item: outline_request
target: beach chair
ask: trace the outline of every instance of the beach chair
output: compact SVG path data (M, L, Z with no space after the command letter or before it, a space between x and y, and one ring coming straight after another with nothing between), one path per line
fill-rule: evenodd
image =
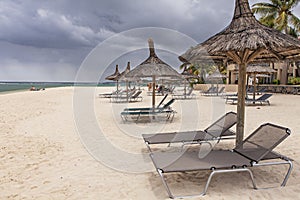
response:
M205 92L201 95L208 96L220 96L218 95L222 96L224 93L225 87L224 86L222 87L218 90L217 86L216 88L215 86L211 91L207 92Z
M263 94L262 96L256 99L246 99L246 104L250 104L251 103L255 104L256 103L260 103L262 106L262 104L266 104L270 105L270 103L268 99L273 95L271 94Z
M185 94L174 94L173 93L172 98L177 99L189 99L196 98L196 95L191 92L193 92L193 88L190 88L188 92Z
M141 134L149 150L151 151L150 145L155 144L162 144L166 143L170 145L172 143L181 143L183 146L189 144L197 144L206 143L211 144L208 142L214 141L218 141L228 139L234 139L237 134L229 129L236 124L237 120L237 114L233 112L228 112L213 123L209 126L203 131L202 130L196 131L174 132L169 133L149 134Z
M140 96L142 92L143 91L139 90L137 92L130 97L129 102L143 101L141 100L144 99Z
M141 109L137 110L125 110L122 112L121 113L121 117L124 122L126 122L132 120L137 122L143 117L152 117L151 120L163 118L167 121L173 122L172 121L176 112L171 108L171 104L173 104L175 100L176 99L172 99L168 102L162 107L151 109L145 110Z
M140 95L142 92L141 90L136 90L138 91L130 91L127 97L127 93L125 92L121 93L123 94L118 94L114 96L111 97L111 102L115 103L132 102L142 101L142 97L138 95Z
M213 86L211 86L208 90L201 93L202 95L207 96L217 93L217 87Z
M144 111L151 110L154 108L150 107L141 107L139 108L124 108L124 111ZM156 107L158 109L159 109L167 97L168 95L167 93Z
M209 185L213 176L213 175L222 173L243 172L248 172L252 181L253 188L258 189L255 183L251 168L257 166L288 165L289 167L281 185L282 187L286 185L293 166L292 159L289 158L273 151L274 148L290 135L291 131L287 128L268 123L262 125L257 129L239 145L232 150L213 150L202 156L200 156L199 151L171 152L151 152L150 156L155 167L159 175L170 198L181 198L195 196L202 196L206 194ZM174 196L165 178L164 174L192 171L202 171L200 170L211 171L204 188L202 192L198 195L180 196ZM234 183L237 188L239 183Z
M114 95L118 95L116 94L121 93L121 90L117 90L115 91L114 91L110 93L105 93L99 94L99 97L102 98L110 98Z

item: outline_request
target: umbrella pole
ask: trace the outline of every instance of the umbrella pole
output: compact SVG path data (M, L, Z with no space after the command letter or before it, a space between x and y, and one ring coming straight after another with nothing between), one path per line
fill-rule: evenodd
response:
M218 95L219 88L218 90L219 87L218 86L218 79L217 82L217 97Z
M237 133L236 140L236 146L240 144L243 140L244 134L244 130L245 112L245 106L246 88L246 72L247 64L245 63L241 63L240 65L239 63L239 68L238 87L238 95L237 112L237 116L236 135Z
M128 81L126 79L126 99L128 103L129 101L129 90L128 92L129 88L128 85Z
M184 79L184 98L186 98L186 79Z
M155 90L156 86L155 88L156 84L155 76L152 76L152 108L155 109Z
M117 94L119 92L119 88L118 79L117 82Z
M253 80L253 101L254 99L255 100L256 86L256 73L254 73ZM252 102L255 103L254 101Z

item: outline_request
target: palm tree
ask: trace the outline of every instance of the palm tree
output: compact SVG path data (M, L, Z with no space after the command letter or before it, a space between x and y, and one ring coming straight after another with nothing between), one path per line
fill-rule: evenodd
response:
M274 28L285 33L285 34L289 34L295 36L296 38L299 33L300 29L300 19L292 13L294 7L296 7L300 0L269 0L272 2L270 3L261 2L263 3L257 3L252 6L252 12L261 16L259 20L261 23L272 28Z
M190 73L198 76L199 77L197 81L199 83L204 83L205 78L203 78L207 75L211 74L217 70L222 74L226 74L227 71L226 66L221 65L219 66L208 64L191 64L187 66L185 65L187 64L182 64L180 67L180 69L184 69L186 66L186 68Z

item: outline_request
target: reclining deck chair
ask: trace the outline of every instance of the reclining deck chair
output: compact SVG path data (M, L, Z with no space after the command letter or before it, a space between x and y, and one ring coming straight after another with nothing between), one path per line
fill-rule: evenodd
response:
M207 170L211 170L210 174L203 191L198 195L192 195L195 196L202 196L206 194L210 182L214 174L220 173L241 172L248 172L250 175L254 189L258 189L254 181L254 178L250 167L260 166L281 165L289 165L289 167L281 186L285 186L286 184L292 169L292 160L287 157L272 151L275 147L283 141L286 137L290 135L290 130L287 128L268 123L262 125L257 129L239 145L232 150L219 150L211 151L202 157L199 156L199 152L195 151L177 152L151 152L150 156L155 167L167 191L170 198L176 198L191 197L189 196L174 196L171 191L164 176L165 173Z
M172 109L171 109L170 105L174 103L175 99L171 99L170 101L166 103L163 107L155 108L154 109L152 108L148 110L125 110L122 112L121 113L121 117L124 122L135 118L136 123L138 121L139 121L142 116L151 117L151 116L155 118L155 116L160 117L165 117L166 120L172 121L176 112Z
M148 107L141 107L139 108L124 108L124 111L146 111L154 109L151 107L152 108ZM159 109L167 97L168 95L167 93L156 107L158 109Z
M142 101L142 97L140 96L142 92L141 90L133 90L135 91L131 91L127 93L129 94L125 93L121 95L116 95L111 97L111 102L115 103L119 103L132 102Z
M182 145L197 143L206 143L210 144L209 141L216 140L219 142L222 139L234 139L237 134L229 129L236 124L237 120L237 114L233 112L228 112L208 127L203 131L196 131L174 132L169 133L149 134L143 134L142 136L149 150L151 151L150 144L177 143L182 143Z
M192 87L189 89L190 90L185 93L187 94L174 94L173 93L172 98L177 99L183 100L186 99L192 99L197 97L195 96L197 95L193 94L193 89Z
M217 91L217 87L213 86L212 86L207 90L200 93L203 95L208 95L215 94Z
M247 104L254 103L252 104L259 103L262 105L264 103L268 104L269 106L270 104L270 103L268 99L274 94L264 94L258 98L253 100L254 99L246 99L246 102Z

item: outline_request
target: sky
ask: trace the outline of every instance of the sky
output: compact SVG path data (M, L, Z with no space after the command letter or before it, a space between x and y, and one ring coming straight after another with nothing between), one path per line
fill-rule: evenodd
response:
M234 0L158 0L148 1L142 0L138 1L134 0L26 0L0 0L0 81L75 81L81 66L95 48L119 34L131 32L133 36L136 29L154 27L172 30L190 38L198 44L221 30L230 23L233 14ZM131 66L134 67L147 58L147 50L138 48L134 49L132 44L126 53L111 61L109 65L101 63L99 58L99 70L105 72L100 75L99 80L103 80L106 75L113 72L115 64L119 64L120 71L125 69L127 61L131 61ZM178 70L180 63L176 54L184 53L188 46L183 46L182 52L165 53L164 48L157 52L165 61ZM300 8L299 4L293 11L300 18ZM250 5L268 0L249 0ZM144 43L146 48L148 43L145 39Z

